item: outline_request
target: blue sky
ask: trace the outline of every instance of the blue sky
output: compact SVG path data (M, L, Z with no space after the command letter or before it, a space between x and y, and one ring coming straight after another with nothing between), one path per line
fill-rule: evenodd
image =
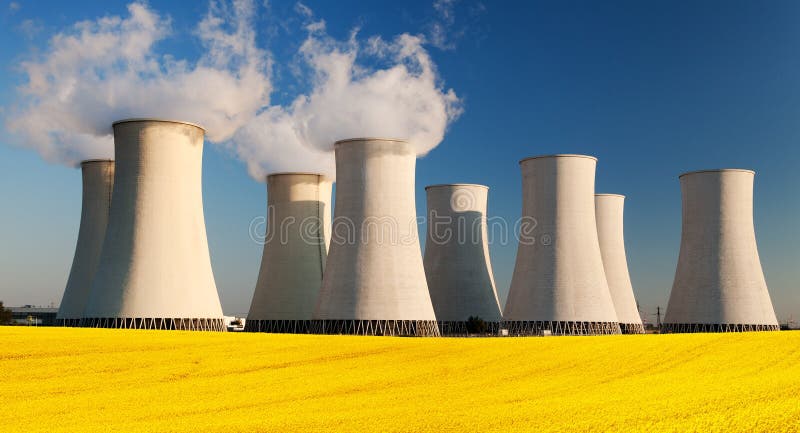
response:
M454 22L447 29L447 49L426 46L445 84L463 98L464 113L451 125L442 143L417 162L417 213L425 214L425 184L462 182L487 184L490 189L489 214L514 220L520 216L521 190L518 160L528 156L555 153L581 153L598 156L597 191L626 194L625 234L630 271L637 298L647 311L666 306L677 260L680 237L680 172L706 168L737 167L755 169L755 225L762 263L779 320L800 316L800 269L800 196L795 190L800 179L800 74L800 3L791 1L752 2L740 1L673 2L614 1L520 2L480 3L462 0L454 8ZM9 305L59 302L73 256L80 215L80 172L75 169L45 162L33 150L12 146L7 131L0 131L0 193L4 199L0 214L0 298ZM249 221L265 213L265 186L249 177L244 164L228 149L207 143L204 161L204 205L213 266L225 313L246 314L260 263L261 247L249 239ZM79 20L125 14L125 1L81 2L4 2L0 2L0 102L7 113L23 80L17 64L45 46L48 37ZM317 17L326 20L329 35L343 40L355 26L365 35L427 34L440 17L429 2L306 1ZM272 52L276 67L274 103L288 103L304 83L293 82L288 68L304 36L294 2L273 2L258 20L259 44ZM151 8L171 17L175 35L157 48L187 59L200 55L201 48L191 37L191 29L206 11L205 3L152 1ZM504 299L513 270L516 244L492 244L491 253L499 291Z

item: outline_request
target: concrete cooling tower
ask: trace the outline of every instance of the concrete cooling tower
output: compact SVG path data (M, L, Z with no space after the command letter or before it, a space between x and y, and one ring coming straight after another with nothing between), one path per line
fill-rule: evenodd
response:
M633 334L644 333L644 327L637 306L629 274L624 243L623 226L623 220L624 196L615 194L595 194L595 209L599 242L606 277L614 306L622 332L626 334Z
M414 187L416 154L413 146L405 141L388 139L365 138L339 141L335 145L337 182L331 244L322 285L312 324L312 332L331 334L400 335L435 336L439 333L425 277L418 234Z
M79 326L88 297L91 284L96 271L105 234L111 200L114 174L114 160L86 160L81 163L83 186L82 211L78 238L72 265L68 280L56 319L58 324L62 326Z
M753 224L753 184L755 172L748 170L724 169L689 172L680 176L682 195L682 236L677 268L664 322L661 332L727 332L779 330L779 328L760 263Z
M579 155L552 155L525 159L520 162L523 180L523 211L519 226L519 243L512 281L504 313L504 324L510 335L535 335L547 332L558 335L617 334L621 332L604 272L595 219L594 186L596 158Z
M183 122L146 119L131 119L113 123L116 163L111 210L100 260L82 322L84 326L97 327L225 331L224 321L211 267L202 206L201 171L204 130L198 126Z
M299 173L270 174L267 178L267 228L259 276L244 330L254 332L295 333L307 333L320 289L327 253L327 242L330 232L330 224L332 183L319 174Z
M467 319L471 317L478 317L488 325L486 332L497 333L502 318L491 265L487 237L487 213L488 187L481 185L460 184L434 185L426 187L428 216L424 261L425 272L432 302L441 333L447 335L468 335Z

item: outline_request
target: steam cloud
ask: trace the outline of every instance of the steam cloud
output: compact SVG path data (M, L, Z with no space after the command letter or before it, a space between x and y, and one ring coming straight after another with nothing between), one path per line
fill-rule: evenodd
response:
M199 123L205 127L210 141L220 142L229 138L262 107L268 104L271 90L269 58L266 52L256 47L252 23L256 9L250 1L237 0L231 5L211 2L206 16L198 24L194 33L205 49L196 63L156 54L154 45L171 34L171 19L162 17L143 3L130 3L127 17L112 16L76 23L69 29L52 37L45 52L37 58L23 63L21 68L29 80L19 88L21 101L7 120L7 128L19 137L21 144L35 149L48 161L73 165L83 159L114 156L110 126L113 121L126 118L153 117L183 120Z
M311 10L299 3L297 9L305 18L307 35L298 52L298 82L307 87L287 105L270 105L272 59L269 53L257 46L254 27L255 7L250 0L233 0L232 4L212 0L207 15L196 25L195 34L203 46L203 54L194 62L156 53L155 45L171 35L171 22L142 3L131 3L126 17L114 16L76 23L71 28L52 37L42 55L21 64L28 81L18 89L21 97L6 121L8 129L19 137L22 145L34 148L47 160L71 165L88 158L112 157L113 151L110 125L115 120L137 117L159 117L197 122L207 128L208 140L225 145L247 164L250 175L261 182L268 173L286 171L314 171L335 178L333 144L338 139L374 136L408 139L422 156L441 142L447 128L462 112L462 102L452 89L444 88L435 66L424 46L425 37L405 33L387 41L380 37L360 38L356 30L345 42L327 36L324 20L315 21Z
M408 139L416 148L418 156L424 155L441 142L448 125L462 113L462 103L453 90L443 88L434 64L424 46L422 37L403 33L389 42L377 36L360 41L355 30L347 41L337 41L326 34L324 21L312 21L306 27L308 34L298 53L311 83L311 91L296 97L289 106L271 106L249 122L232 140L237 152L247 162L250 175L259 180L270 172L302 170L319 172L334 177L333 145L336 140L357 137L387 137ZM307 7L298 4L298 9L310 19L313 15ZM380 66L369 68L359 60L366 60Z

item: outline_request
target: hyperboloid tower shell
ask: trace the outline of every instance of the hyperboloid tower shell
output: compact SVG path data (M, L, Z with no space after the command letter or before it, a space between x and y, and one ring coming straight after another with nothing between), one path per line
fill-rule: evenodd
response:
M201 174L204 131L201 127L183 122L148 119L131 119L113 123L116 164L111 210L100 260L83 320L83 326L125 328L206 330L225 331L224 321L211 267L202 206Z
M644 333L644 329L635 298L629 274L624 243L623 224L624 196L615 194L595 194L595 205L598 236L605 274L620 327L623 333L628 334Z
M560 335L617 334L620 330L605 275L596 228L594 197L596 158L580 155L553 155L525 159L520 162L523 180L523 215L519 223L519 243L512 281L504 313L504 325L512 335L534 335L547 331Z
M779 328L760 263L753 224L753 171L737 169L691 171L680 176L682 195L682 229L681 244L677 268L662 331L667 332L722 332L779 330Z
M340 334L433 336L439 333L425 277L418 234L414 189L416 150L409 142L391 139L362 138L339 141L335 145L337 184L330 250L311 330L316 333Z
M83 189L81 220L77 242L71 270L57 316L57 324L65 326L78 326L88 299L90 287L98 264L106 229L111 200L114 174L114 160L94 159L81 162Z
M280 173L267 176L267 227L260 271L245 327L246 331L286 333L307 333L320 289L327 253L327 240L330 234L331 194L332 183L319 174L307 173Z
M489 254L486 212L488 196L488 187L482 185L462 184L426 186L428 217L424 260L425 272L436 317L440 327L440 332L446 335L461 335L469 333L467 322L470 317L480 318L488 325L486 332L497 333L502 318Z

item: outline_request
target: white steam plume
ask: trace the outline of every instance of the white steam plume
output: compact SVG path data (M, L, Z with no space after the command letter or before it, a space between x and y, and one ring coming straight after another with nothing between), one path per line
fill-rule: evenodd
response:
M261 181L267 173L285 171L318 171L334 177L333 145L336 140L357 137L388 137L408 139L416 148L419 156L424 155L441 142L447 128L462 112L461 101L452 89L444 89L434 64L424 47L422 37L402 33L389 42L377 36L360 41L355 30L345 42L334 40L326 34L324 20L307 24L308 36L298 53L311 85L310 92L297 96L289 106L275 106L263 111L236 134L231 141L238 155L247 162L250 174ZM299 11L310 18L311 10L299 4Z
M257 180L264 182L267 174L279 172L310 172L323 174L330 178L335 180L335 167L333 151L325 151L305 145L298 136L295 121L282 107L275 106L266 109L240 129L231 140L239 158L247 164L249 174Z
M271 90L269 55L256 46L253 25L255 9L250 0L234 0L231 5L211 1L207 15L197 25L195 32L204 49L201 57L194 62L156 53L155 45L171 34L170 19L161 16L143 3L130 3L126 17L112 16L77 23L67 30L53 36L43 54L21 65L28 82L18 88L20 98L6 121L8 129L18 137L20 144L34 148L48 161L73 164L85 158L112 157L111 122L134 117L158 117L196 122L207 128L209 140L217 142L226 140L268 103Z

